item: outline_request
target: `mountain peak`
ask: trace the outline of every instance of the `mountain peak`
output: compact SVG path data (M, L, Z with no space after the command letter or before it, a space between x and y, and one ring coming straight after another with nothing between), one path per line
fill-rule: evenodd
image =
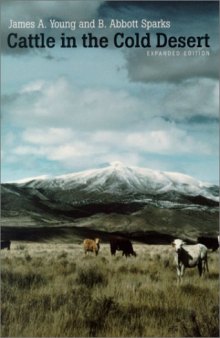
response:
M118 168L123 168L126 166L120 161L112 161L114 162L110 162L110 166L117 169Z
M112 196L123 196L121 197L137 195L146 196L158 196L169 193L174 193L189 196L201 196L218 202L218 193L217 188L209 184L197 180L191 177L181 173L157 171L152 169L126 166L121 161L113 161L106 168L93 169L81 172L48 178L20 182L20 185L31 188L54 189L58 189L72 191L72 194L80 194L80 192L89 194L98 193L110 194Z

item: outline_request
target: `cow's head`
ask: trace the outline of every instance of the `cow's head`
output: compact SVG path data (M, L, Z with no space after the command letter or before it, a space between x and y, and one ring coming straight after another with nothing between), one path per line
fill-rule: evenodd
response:
M172 243L173 248L174 247L176 252L179 252L180 251L182 247L185 243L183 240L179 239L175 239Z

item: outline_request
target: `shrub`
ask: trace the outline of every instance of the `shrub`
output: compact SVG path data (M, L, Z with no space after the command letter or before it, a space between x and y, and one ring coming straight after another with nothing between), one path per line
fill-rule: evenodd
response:
M25 255L25 259L28 263L29 262L33 259L32 258L28 252L26 252Z
M181 321L181 332L182 336L193 337L219 337L219 309L216 308L218 307L213 307L211 313L209 314L203 314L201 319L200 320L198 315L195 310L189 311L188 315L185 319Z
M25 250L26 249L26 245L22 244L18 244L20 245L17 245L16 249L19 250Z
M57 258L60 259L67 258L68 255L67 252L64 251L60 254L59 254Z
M67 255L63 255L63 247L59 250L55 249L51 252L52 244L48 251L39 251L39 246L35 251L30 246L31 260L25 256L25 252L14 251L12 255L2 258L2 333L2 337L87 337L91 336L110 337L174 337L193 336L214 337L219 336L219 309L218 305L219 283L218 275L219 267L218 255L213 255L213 262L210 266L210 274L200 278L196 269L188 270L181 284L177 284L176 277L175 265L171 263L165 268L169 261L168 253L157 257L153 246L141 246L142 254L133 259L125 259L118 255L118 259L110 256L109 250L103 250L101 255L97 257L93 255L83 256L80 247ZM153 256L151 260L145 259L150 257L147 251Z
M119 304L115 302L112 297L103 296L94 300L93 301L90 308L86 315L85 319L85 323L86 325L89 329L89 336L93 336L91 337L97 336L98 331L102 329L105 325L108 320L108 317L110 314L113 315L118 312L119 308Z
M83 268L79 268L78 273L76 278L76 282L81 285L85 285L89 288L91 288L95 285L99 284L103 285L103 286L107 284L107 279L103 272L101 271L96 267L81 267Z
M29 289L33 287L38 287L47 283L47 281L46 277L38 273L30 271L23 273L15 272L5 270L7 271L3 271L1 275L2 279L2 283L5 283L6 285L16 287L20 289Z

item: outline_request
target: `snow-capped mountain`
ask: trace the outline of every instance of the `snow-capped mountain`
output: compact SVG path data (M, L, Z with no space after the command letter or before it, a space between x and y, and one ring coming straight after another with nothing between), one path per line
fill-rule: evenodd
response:
M165 172L144 168L126 166L119 162L113 162L107 167L99 169L94 169L76 173L53 177L44 176L35 178L28 179L16 182L16 185L20 187L45 190L50 190L75 191L74 196L76 193L91 194L95 194L100 196L103 194L113 195L117 197L130 197L139 195L143 197L152 196L160 196L172 193L187 196L201 196L207 199L215 201L219 201L218 191L218 187L208 183L197 180L184 174L173 172Z
M219 211L218 206L218 187L197 180L184 174L158 171L142 168L126 166L119 162L115 162L103 168L91 170L54 177L42 176L34 177L20 181L2 184L1 194L2 200L2 221L5 226L6 232L14 236L13 238L31 239L39 240L39 232L41 241L49 237L57 239L60 235L66 240L67 236L76 240L90 236L107 238L109 233L125 234L147 243L170 243L171 238L185 235L195 237L201 234L216 234L218 230Z

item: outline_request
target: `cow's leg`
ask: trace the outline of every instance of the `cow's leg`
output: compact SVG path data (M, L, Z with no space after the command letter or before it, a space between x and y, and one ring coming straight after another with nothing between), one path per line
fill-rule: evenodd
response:
M181 268L181 277L183 277L185 269L185 267L182 263Z
M177 282L180 282L181 280L181 273L180 268L181 267L177 266Z
M209 272L208 262L208 258L207 255L205 260L206 268L207 272Z
M202 260L199 260L198 263L198 267L199 275L201 276L203 271Z
M110 247L111 253L111 255L115 255L116 251L116 249L113 245Z
M208 261L207 256L206 256L203 261L202 264L203 262L202 266L203 264L203 273L205 273L205 271L209 272L208 263Z
M185 266L182 264L178 264L177 266L177 270L178 282L181 282L182 280L183 274L184 276Z

